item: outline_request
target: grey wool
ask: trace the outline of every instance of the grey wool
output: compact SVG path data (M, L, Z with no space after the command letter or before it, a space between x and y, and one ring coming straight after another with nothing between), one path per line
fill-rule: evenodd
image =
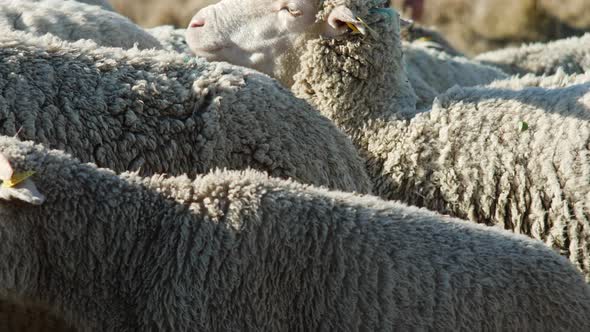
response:
M267 76L251 70L222 63L210 63L171 52L113 48L99 48L91 41L65 42L49 35L37 37L19 31L0 35L0 133L33 141L66 151L86 162L92 162L115 171L139 171L143 176L158 173L195 175L216 168L240 169L254 168L275 176L336 189L366 193L370 191L370 182L362 161L348 137L304 101L294 97L292 93Z
M98 6L105 10L114 11L114 9L111 5L109 1L105 0L60 0L63 1L69 1L83 3L90 5ZM47 0L18 0L21 1L42 2Z
M411 43L402 42L404 67L413 89L417 97L417 108L422 109L430 108L436 96L446 91L456 85L466 87L489 84L494 81L508 78L509 76L497 68L479 63L463 56L455 56L445 51L438 50L428 47L428 43L424 43L419 41L415 41Z
M560 68L569 74L579 74L590 70L590 32L580 37L573 37L559 40L547 43L533 43L519 47L508 48L489 52L478 55L473 59L482 63L498 67L507 73L522 75L529 73L537 75L550 75L555 73Z
M527 74L523 76L514 76L507 79L502 79L494 81L491 83L484 86L488 88L513 89L517 90L529 87L552 88L562 88L574 85L586 83L590 82L590 71L580 74L567 74L562 68L558 68L554 75L542 75L540 76L532 74Z
M190 49L186 41L185 34L185 29L178 29L171 25L165 25L146 29L146 31L154 36L159 42L165 50L176 52L178 53L191 54Z
M368 172L373 181L373 193L387 199L398 200L480 223L497 226L540 239L566 256L590 279L590 152L590 82L565 88L546 89L533 87L519 89L503 88L455 88L440 96L428 110L415 109L416 97L403 66L398 17L368 12L372 5L379 6L379 1L348 1L349 5L377 32L378 38L351 35L340 40L321 38L309 40L301 58L301 71L296 75L293 89L297 95L309 101L351 137L366 162Z
M127 18L115 12L91 5L75 1L53 0L32 1L26 0L0 0L0 33L3 34L7 31L14 30L28 32L39 36L49 33L64 40L75 41L82 39L89 39L102 46L117 47L128 49L135 46L140 49L161 49L162 47L157 39Z
M185 177L169 178L158 176L143 179L132 174L118 175L90 164L82 164L60 151L49 151L41 146L2 137L0 172L4 175L9 166L13 172L36 171L26 184L0 190L0 284L20 296L47 304L82 331L178 331L401 330L472 331L479 330L526 331L590 330L590 290L572 264L539 242L523 236L446 217L424 210L372 197L336 192L270 177L255 171L216 171L192 181ZM29 205L33 193L46 199Z

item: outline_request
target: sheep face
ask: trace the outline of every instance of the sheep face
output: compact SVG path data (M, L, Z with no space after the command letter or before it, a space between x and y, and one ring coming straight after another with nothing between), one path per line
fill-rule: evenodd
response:
M231 63L256 69L279 79L288 85L288 81L296 71L298 66L297 51L307 40L321 36L336 37L350 32L365 33L363 25L356 19L356 15L345 5L336 5L324 19L319 19L320 1L316 0L223 0L218 3L201 9L193 18L186 32L186 39L192 51L210 61L226 61Z

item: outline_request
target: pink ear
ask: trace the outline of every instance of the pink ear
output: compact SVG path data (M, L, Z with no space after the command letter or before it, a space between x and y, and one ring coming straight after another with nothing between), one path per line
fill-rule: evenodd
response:
M14 172L13 169L8 160L1 152L0 154L0 180L8 180L12 178Z
M345 33L349 30L351 24L353 26L361 33L366 35L366 30L363 24L359 20L355 18L354 13L347 7L343 5L339 5L332 10L328 16L326 21L328 25L325 30L327 35L333 37L341 35Z

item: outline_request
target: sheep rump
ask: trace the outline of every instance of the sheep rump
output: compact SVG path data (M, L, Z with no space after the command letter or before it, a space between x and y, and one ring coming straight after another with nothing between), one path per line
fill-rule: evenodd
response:
M524 75L530 73L537 75L553 75L560 68L569 74L580 74L590 70L590 32L583 36L569 38L546 43L533 43L519 47L510 48L484 53L477 56L473 59L482 63L497 67L509 74L516 75Z
M140 49L162 49L160 43L151 35L127 18L112 11L102 9L98 7L75 1L53 0L46 0L35 2L27 0L0 1L0 33L4 34L13 30L28 32L38 36L49 33L67 41L76 41L82 39L90 39L102 46L119 47L126 49L136 46Z

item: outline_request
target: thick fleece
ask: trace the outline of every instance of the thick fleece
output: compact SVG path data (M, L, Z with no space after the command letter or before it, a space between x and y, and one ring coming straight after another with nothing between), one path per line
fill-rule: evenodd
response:
M0 33L4 34L13 30L28 32L38 36L49 33L64 40L73 41L84 39L89 39L102 46L117 47L128 49L136 46L140 49L161 49L162 47L157 39L132 22L127 18L116 13L99 7L75 1L53 0L32 1L24 0L11 0L7 1L0 1Z
M202 173L215 168L243 169L250 167L267 172L273 176L349 191L370 192L370 182L365 172L363 163L349 139L308 104L265 75L224 63L211 63L169 52L155 51L124 50L117 48L100 48L88 41L71 44L50 36L38 37L23 33L0 34L0 133L38 142L69 152L86 162L93 162L116 171L137 170L142 174L167 173L173 175Z
M257 172L216 172L196 179L155 177L144 179L131 175L119 177L111 172L80 163L59 151L48 151L40 147L6 138L0 140L0 151L16 171L36 170L31 180L47 199L40 205L30 205L24 201L0 200L0 283L21 295L49 303L69 320L89 331L212 331L369 330L434 330L438 331L475 330L531 331L542 330L590 330L590 289L570 263L539 242L498 229L471 224L398 203L322 189L269 177ZM3 198L9 189L0 188Z
M568 86L590 82L590 71L583 74L567 74L562 68L558 68L554 75L548 75L538 76L531 73L521 77L515 76L505 79L498 80L486 85L487 88L513 89L518 90L527 87L556 88L563 88Z
M485 65L461 56L454 56L445 51L438 50L428 47L428 43L423 43L419 41L402 44L404 55L405 69L411 84L417 96L417 109L430 108L435 97L456 85L466 87L478 85L484 85L496 80L505 79L509 76L497 68L491 66Z
M164 25L156 27L147 29L145 30L151 34L157 39L164 49L180 53L191 54L190 48L186 42L185 33L185 29L178 29L173 26L169 25Z
M378 0L347 2L377 31L378 39L353 35L341 40L311 39L301 57L301 71L296 75L293 90L301 97L307 99L351 137L366 161L368 171L373 181L373 192L385 198L399 200L481 223L499 226L540 239L565 255L590 278L590 83L558 89L527 88L522 90L489 88L456 88L443 95L430 110L421 113L414 108L415 96L402 65L402 50L399 38L399 24L394 16L392 21L378 14L368 15L370 5L380 5Z
M63 1L75 1L80 3L84 3L101 7L103 9L107 10L114 11L113 7L110 5L109 1L105 0L60 0ZM23 1L42 2L47 0L20 0Z
M569 74L576 74L583 73L590 70L590 32L580 37L574 37L547 43L535 43L513 48L508 48L481 54L474 58L482 63L498 67L506 73L522 75L529 73L537 75L549 75L553 74L560 68Z

